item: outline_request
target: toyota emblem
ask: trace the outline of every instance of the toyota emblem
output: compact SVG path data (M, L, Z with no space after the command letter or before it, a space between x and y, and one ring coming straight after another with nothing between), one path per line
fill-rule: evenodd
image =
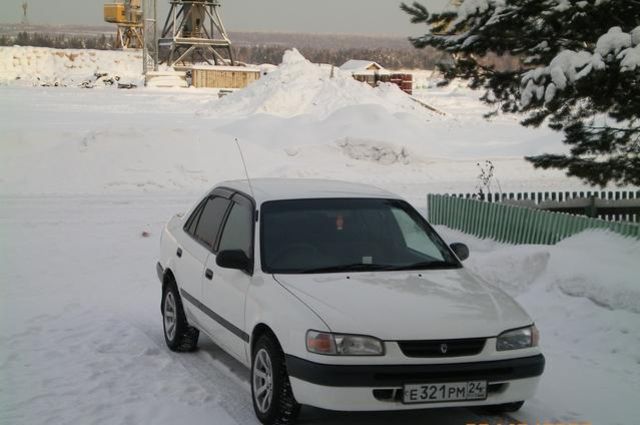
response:
M448 350L448 345L444 343L440 345L440 350L442 354L446 354Z

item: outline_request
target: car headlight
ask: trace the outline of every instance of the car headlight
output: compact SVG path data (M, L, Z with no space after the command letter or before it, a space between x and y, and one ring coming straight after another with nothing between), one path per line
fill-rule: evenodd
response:
M504 351L528 348L537 346L539 339L539 332L535 326L531 326L529 327L507 331L498 336L496 346L497 351Z
M384 347L383 342L376 338L367 336L355 335L338 334L309 330L306 335L306 346L308 351L312 353L324 355L364 356L380 356L384 354Z

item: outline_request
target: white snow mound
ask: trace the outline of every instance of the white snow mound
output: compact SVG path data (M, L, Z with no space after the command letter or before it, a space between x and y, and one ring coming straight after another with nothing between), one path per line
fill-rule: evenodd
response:
M414 111L424 115L432 115L426 109L415 102L395 85L389 83L383 84L376 88L354 80L350 74L329 65L311 63L295 49L285 51L282 62L278 68L243 90L235 92L219 101L212 101L210 111L215 115L243 116L260 113L289 118L297 115L310 114L319 119L324 119L338 110L349 106L373 104L382 106L390 113Z
M485 279L514 296L518 296L543 282L569 296L587 299L599 306L607 309L640 314L640 284L637 279L640 274L640 241L632 238L626 238L611 232L599 230L589 230L565 239L554 246L536 245L510 245L482 247L474 239L455 231L443 228L452 240L457 239L470 243L474 252L466 264ZM485 250L490 251L489 255L485 254Z
M114 86L118 83L132 83L141 86L143 82L142 69L142 54L138 51L103 51L84 49L58 49L24 46L14 46L10 47L0 47L0 85L53 86L94 87Z

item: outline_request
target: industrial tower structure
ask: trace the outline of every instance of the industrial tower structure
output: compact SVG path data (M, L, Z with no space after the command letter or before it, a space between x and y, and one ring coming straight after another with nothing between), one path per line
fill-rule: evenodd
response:
M108 3L104 5L104 21L117 24L116 43L116 48L129 49L127 48L139 49L143 47L144 42L141 0L120 0L119 2L113 3Z
M164 50L163 55L166 59L162 61L175 69L186 69L196 63L203 63L221 65L235 65L231 42L222 21L219 11L221 5L219 0L170 0L170 10L158 43L159 48Z
M23 11L23 15L21 23L23 25L28 25L29 21L28 20L28 3L27 1L23 1L21 6Z

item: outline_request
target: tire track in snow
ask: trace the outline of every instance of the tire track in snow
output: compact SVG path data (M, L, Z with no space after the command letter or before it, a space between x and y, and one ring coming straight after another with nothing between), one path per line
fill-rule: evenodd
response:
M132 320L132 325L137 327L140 331L144 333L153 344L167 353L172 360L181 365L210 396L218 404L240 425L260 425L255 417L251 400L250 386L248 378L249 374L242 365L225 353L205 335L201 333L198 352L190 353L179 353L171 352L166 346L162 332L160 318L157 323L152 325L136 320Z

